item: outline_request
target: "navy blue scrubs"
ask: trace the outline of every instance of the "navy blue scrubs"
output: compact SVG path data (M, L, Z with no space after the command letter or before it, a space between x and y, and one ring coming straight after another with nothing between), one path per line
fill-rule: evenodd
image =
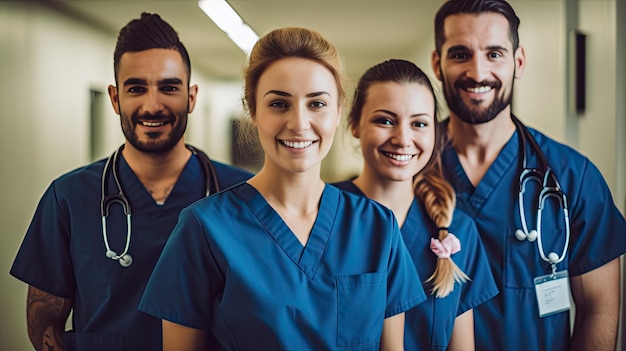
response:
M307 243L304 247L281 218L253 186L244 184L203 200L184 210L154 271L140 305L140 309L157 317L194 328L208 330L220 346L209 349L244 350L378 350L384 319L408 310L426 298L391 211L374 202L327 185L320 200L318 215Z
M533 278L551 273L550 265L542 260L537 246L538 240L532 243L515 239L515 231L521 227L518 199L520 166L520 145L516 131L477 186L472 185L464 171L454 148L448 147L442 154L445 176L457 192L457 206L474 218L489 257L493 273L500 292L498 296L474 309L477 350L568 350L570 346L570 327L569 312L565 311L540 318ZM568 199L571 235L567 254L564 260L557 265L557 271L567 270L570 276L580 275L606 264L626 252L626 227L624 219L615 205L607 185L598 169L586 158L567 146L558 143L531 129L532 133L547 159ZM561 213L552 200L542 216L542 236L545 254L553 251L560 255L565 245L565 227ZM537 203L526 205L525 211L530 227L535 229ZM527 167L540 167L535 153L527 146ZM530 182L525 194L527 200L536 197L539 189Z
M498 293L492 273L475 225L469 216L459 210L455 210L450 228L450 232L457 236L461 243L461 251L451 256L459 268L469 276L471 280L463 284L455 284L454 290L444 298L437 298L430 293L431 285L424 283L423 287L429 294L427 300L405 313L405 350L446 350L449 343L454 323L456 317L490 299ZM403 239L408 249L420 277L424 280L432 275L436 266L437 258L430 249L430 238L438 236L436 225L428 216L422 204L417 199L413 201L401 230ZM366 196L351 180L333 184L341 189L363 196Z
M10 272L14 276L28 284L57 296L73 300L72 331L64 334L65 350L162 350L161 320L138 311L138 305L149 277L166 242L182 208L203 197L206 178L199 158L194 155L187 164L164 205L157 205L123 158L119 161L119 173L124 192L132 207L132 229L129 253L133 258L132 265L124 269L118 262L106 257L100 210L102 172L105 160L99 161L68 173L53 181L42 197ZM111 249L119 253L123 251L126 239L126 218L120 205L113 204L107 220L108 238ZM213 162L222 189L248 179L251 174L230 166ZM108 175L108 194L117 193L112 177Z

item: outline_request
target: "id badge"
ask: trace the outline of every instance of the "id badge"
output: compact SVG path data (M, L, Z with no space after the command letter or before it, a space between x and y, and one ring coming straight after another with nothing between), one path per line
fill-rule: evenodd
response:
M570 290L569 279L567 270L534 278L534 282L539 310L539 316L543 317L560 312L570 310L571 306Z

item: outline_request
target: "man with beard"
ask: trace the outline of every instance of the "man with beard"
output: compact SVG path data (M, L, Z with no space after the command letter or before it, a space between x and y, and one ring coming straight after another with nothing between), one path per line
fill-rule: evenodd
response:
M451 116L446 120L448 144L442 155L444 174L457 192L457 205L474 218L487 252L500 294L474 309L476 350L614 350L619 316L620 282L619 258L626 250L626 223L614 203L607 185L599 171L589 160L571 148L556 142L538 131L527 128L512 114L511 107L514 80L521 77L525 68L525 53L518 40L519 19L509 4L502 0L449 0L442 5L435 17L435 50L432 57L433 70L441 81ZM574 302L576 307L573 333L570 337L570 312Z
M173 28L158 15L143 13L140 18L130 21L119 33L114 55L115 85L108 89L113 108L119 116L126 142L107 160L101 160L68 173L53 181L41 199L11 270L11 274L29 285L27 296L28 335L36 350L162 350L161 320L138 311L138 304L147 282L182 208L205 196L244 181L251 176L248 172L210 160L199 150L185 144L183 136L186 128L188 115L194 108L198 87L190 85L191 66L187 51ZM73 310L72 331L64 331L69 312Z

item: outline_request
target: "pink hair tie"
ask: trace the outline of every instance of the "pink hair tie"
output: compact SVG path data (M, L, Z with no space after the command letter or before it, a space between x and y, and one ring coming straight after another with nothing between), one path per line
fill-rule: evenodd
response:
M461 245L459 240L453 233L448 233L445 238L441 241L435 238L431 238L430 248L435 255L439 258L449 258L453 254L458 253L461 249Z

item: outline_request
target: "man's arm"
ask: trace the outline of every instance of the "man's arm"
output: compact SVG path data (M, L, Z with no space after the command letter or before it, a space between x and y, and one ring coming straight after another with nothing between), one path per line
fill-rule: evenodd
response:
M72 304L72 300L53 295L29 285L27 296L27 320L28 334L31 342L35 349L39 351L63 351L63 346L62 336L65 328L65 324L71 310Z
M572 338L572 350L602 350L611 351L615 350L619 317L620 293L620 260L618 258L606 264L582 275L571 277L571 289L576 307L574 328Z

